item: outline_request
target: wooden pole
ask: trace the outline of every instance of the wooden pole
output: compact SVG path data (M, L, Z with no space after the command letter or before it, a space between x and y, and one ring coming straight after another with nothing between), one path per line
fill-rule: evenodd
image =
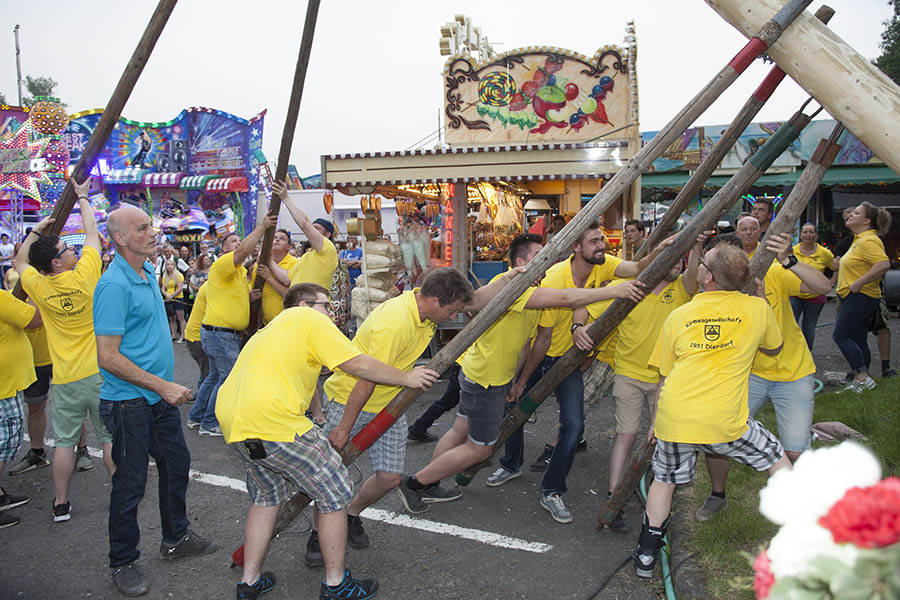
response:
M291 148L292 147L313 40L320 0L308 0L306 16L290 99L283 131L274 180L282 183L286 180ZM245 334L245 340L253 335L262 323L261 298L251 302L249 324ZM268 265L275 232L273 228L265 231L257 264ZM281 199L273 193L269 204L268 213L276 216L280 213ZM254 277L253 289L261 290L265 283L263 277Z
M866 58L862 56L832 31L808 13L800 15L787 33L766 52L768 56L821 104L839 121L896 172L900 173L900 118L900 88ZM745 35L750 36L774 9L782 4L782 0L706 0L708 4L726 20Z
M90 176L90 171L99 156L119 118L123 109L165 26L178 0L160 0L109 101L85 147L71 175L76 181L83 182ZM75 190L71 182L67 183L51 214L55 221L48 226L43 235L56 235L60 234L72 209L77 201ZM18 281L13 294L20 299L24 299L25 293Z
M519 275L503 288L461 331L425 365L436 372L443 372L538 278L551 266L571 252L572 245L580 235L612 205L669 145L727 89L757 56L776 40L795 17L809 4L812 0L790 0L760 31L647 145L643 147L533 259L524 273ZM407 409L418 396L417 391L404 387L381 412L348 443L341 453L344 464L349 464L385 432ZM278 533L293 521L311 500L303 494L298 494L282 505L276 522L274 534ZM236 565L242 556L242 546L232 556Z
M776 65L747 101L730 125L676 197L670 208L653 230L645 243L635 256L634 260L640 260L665 237L668 236L687 207L701 190L703 185L766 102L784 78L786 73ZM834 14L834 10L824 5L816 11L815 16L826 25Z
M598 514L598 521L597 530L601 531L604 527L609 526L624 506L629 496L636 489L641 478L649 466L655 447L655 442L651 443L648 435L644 434L642 443L632 455L623 472L623 476L610 497L603 505Z

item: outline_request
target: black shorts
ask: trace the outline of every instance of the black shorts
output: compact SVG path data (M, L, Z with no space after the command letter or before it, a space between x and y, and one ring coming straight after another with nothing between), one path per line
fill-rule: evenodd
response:
M34 367L37 378L23 393L25 404L39 404L47 399L50 387L52 376L52 364Z
M164 302L167 316L175 316L176 312L183 312L183 304L178 300L175 300Z
M885 299L882 295L880 301L878 310L874 311L869 323L869 332L876 333L883 329L888 328L888 324L890 317Z

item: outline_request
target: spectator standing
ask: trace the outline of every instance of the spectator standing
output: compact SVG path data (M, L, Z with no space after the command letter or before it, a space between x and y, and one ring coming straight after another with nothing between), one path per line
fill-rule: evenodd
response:
M185 327L184 309L181 297L184 284L184 277L178 270L175 260L171 258L166 261L164 272L160 277L160 287L164 300L173 342L183 343L184 339L183 335Z
M339 253L339 259L347 262L347 267L350 278L351 287L355 286L356 280L361 275L361 270L363 251L361 247L359 247L357 238L354 236L349 236L347 240L348 247Z
M10 237L7 233L0 234L0 279L5 283L5 279L6 273L13 267L11 262L15 254L15 245L11 242Z

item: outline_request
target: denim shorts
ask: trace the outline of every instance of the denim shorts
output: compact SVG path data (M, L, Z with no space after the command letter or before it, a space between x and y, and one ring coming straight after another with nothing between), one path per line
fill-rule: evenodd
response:
M475 445L489 446L494 444L498 440L500 427L503 420L505 401L510 385L484 387L466 377L461 369L458 380L460 387L460 400L458 405L457 414L467 419L468 437Z
M0 400L0 462L8 462L14 459L23 440L23 416L22 395L20 391L16 395Z
M366 451L370 459L373 470L387 473L398 474L404 473L407 438L408 432L406 415L401 415L385 433L378 438ZM346 406L332 399L327 401L323 409L326 416L326 423L324 431L326 437L336 428L344 414ZM350 433L351 439L379 414L361 410Z
M785 449L792 452L802 452L810 448L810 429L812 425L814 404L814 375L811 374L792 382L774 382L751 373L749 380L748 401L751 418L770 398L775 409L778 435Z

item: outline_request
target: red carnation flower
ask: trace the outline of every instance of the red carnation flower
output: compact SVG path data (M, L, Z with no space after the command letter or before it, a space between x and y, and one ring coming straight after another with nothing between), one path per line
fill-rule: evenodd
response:
M850 543L863 548L881 548L900 541L900 479L895 476L886 479L873 486L862 488L857 487L849 489L842 498L829 509L828 513L819 519L819 524L830 531L836 543Z
M771 564L766 551L764 549L756 558L753 565L754 575L753 585L757 600L763 600L768 597L771 589L775 582L775 578L771 571Z

